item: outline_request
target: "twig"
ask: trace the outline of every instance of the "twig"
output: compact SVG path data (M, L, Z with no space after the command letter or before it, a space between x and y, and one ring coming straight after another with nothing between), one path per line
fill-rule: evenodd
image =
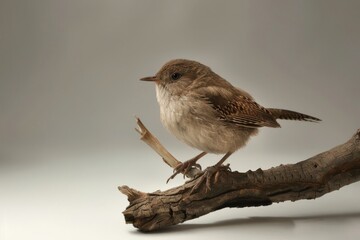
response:
M137 128L134 129L141 135L141 140L145 142L147 144L159 154L162 158L165 163L174 169L177 166L182 163L179 161L169 152L166 149L159 141L145 126L140 119L136 117ZM189 171L186 174L187 177L192 178L200 173L200 169L194 168Z

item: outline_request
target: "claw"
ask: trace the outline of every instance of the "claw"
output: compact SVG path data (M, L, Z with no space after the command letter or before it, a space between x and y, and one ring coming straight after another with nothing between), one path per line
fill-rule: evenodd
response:
M205 193L209 193L207 192L211 191L211 186L217 182L218 180L219 175L219 171L222 167L223 168L227 171L231 171L231 170L229 166L231 165L229 164L225 165L208 167L206 170L205 168L205 170L198 181L193 187L190 192L190 195L198 191L205 181L205 187L206 185ZM213 179L214 177L214 181L212 181Z
M206 194L208 191L211 191L211 181L212 175L216 172L218 168L214 166L215 167L208 167L200 177L199 181L195 184L190 192L190 196L193 193L198 191L205 181L206 190L205 188L205 190Z
M169 178L168 178L166 183L168 183L171 179L176 178L174 177L182 172L185 179L185 175L193 168L197 168L201 170L201 166L195 162L199 159L192 159L190 160L189 160L179 164L179 165L174 168L173 173Z
M224 167L225 169L226 170L231 172L232 171L230 167L230 164L229 163L220 167Z
M202 170L202 168L200 164L197 163L193 165L194 167L200 169L198 170Z

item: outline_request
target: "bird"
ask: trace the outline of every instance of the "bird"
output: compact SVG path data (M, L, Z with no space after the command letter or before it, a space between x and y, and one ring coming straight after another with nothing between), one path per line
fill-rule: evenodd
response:
M201 168L197 161L208 153L219 154L225 154L214 166L216 169L220 168L227 158L240 148L244 147L251 137L257 135L260 127L281 128L277 120L295 120L315 122L322 121L318 118L290 110L274 108L266 108L257 103L253 97L247 92L234 86L229 82L217 74L209 67L199 62L185 59L173 59L164 64L154 76L141 78L142 81L155 82L156 96L160 109L160 119L164 127L177 138L188 145L201 151L201 153L187 161L181 163L177 166L168 181L180 173L186 174L193 167Z

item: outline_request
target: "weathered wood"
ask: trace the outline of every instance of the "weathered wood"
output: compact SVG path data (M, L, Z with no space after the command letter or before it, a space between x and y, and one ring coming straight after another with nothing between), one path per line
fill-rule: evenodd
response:
M308 159L294 164L282 165L266 170L249 171L245 173L232 172L225 169L221 169L213 175L212 179L211 191L207 190L206 181L202 181L199 187L193 192L193 187L202 180L201 177L191 180L182 185L162 192L144 193L125 186L118 187L120 191L127 196L130 204L123 213L126 221L142 231L152 231L186 221L226 207L238 207L263 206L270 205L275 202L294 201L305 199L314 199L344 186L360 180L360 128L351 139L345 143Z
M140 139L146 143L148 145L156 152L160 155L165 163L172 168L175 169L181 162L174 157L160 142L145 126L141 121L140 119L136 117L137 128L134 129L141 135ZM189 171L184 174L189 178L193 178L197 175L201 173L201 170L197 168L193 168Z

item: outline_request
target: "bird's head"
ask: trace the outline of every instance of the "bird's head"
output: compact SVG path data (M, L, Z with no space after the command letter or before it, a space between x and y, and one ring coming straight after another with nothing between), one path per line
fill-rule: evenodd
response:
M152 81L156 83L158 87L162 87L171 94L180 95L190 87L195 81L200 82L207 76L212 72L210 68L198 62L190 60L182 59L176 59L168 62L161 68L155 76L147 77L139 79L145 81Z

